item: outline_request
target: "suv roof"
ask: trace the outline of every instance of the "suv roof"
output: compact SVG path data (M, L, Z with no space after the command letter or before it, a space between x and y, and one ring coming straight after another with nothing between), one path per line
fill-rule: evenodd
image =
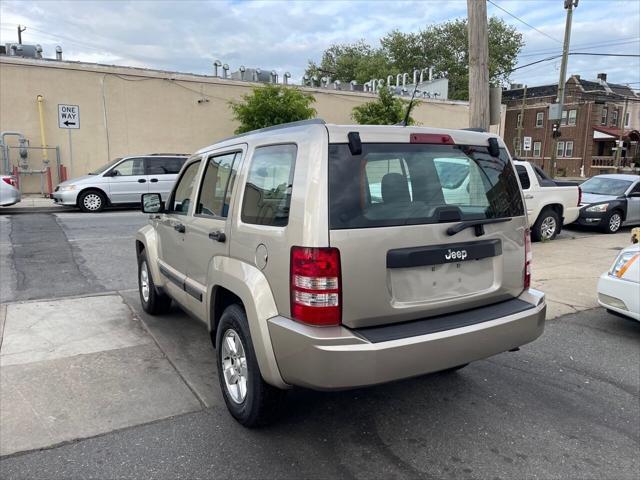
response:
M194 154L201 154L214 148L235 144L237 139L252 138L261 138L266 137L273 133L288 129L306 129L311 130L321 126L325 127L329 135L329 143L347 143L347 136L349 132L358 132L363 142L368 143L376 142L407 143L409 133L443 134L450 135L456 144L477 145L486 145L488 138L497 138L500 144L504 146L502 139L496 134L465 129L448 129L414 126L384 125L350 125L328 124L323 119L318 118L309 120L288 123L256 130L223 139L199 150Z

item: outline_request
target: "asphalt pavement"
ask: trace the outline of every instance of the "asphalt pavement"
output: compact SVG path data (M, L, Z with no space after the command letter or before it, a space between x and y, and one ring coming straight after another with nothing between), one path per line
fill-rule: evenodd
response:
M88 392L71 391L69 402L86 400L97 407L78 413L72 426L87 418L107 417L126 394L136 399L115 412L136 417L137 425L90 431L46 448L8 455L0 459L0 477L5 478L350 478L466 478L509 479L514 478L637 479L640 468L640 323L613 316L596 307L550 320L542 337L517 351L474 363L454 374L437 374L355 391L324 393L295 389L288 394L279 424L259 430L245 430L229 416L220 396L211 347L202 326L176 309L164 317L145 317L137 302L133 233L147 219L134 210L97 215L70 213L0 216L0 243L1 295L16 319L30 306L52 321L42 308L58 304L35 300L57 298L59 302L97 302L94 309L105 311L96 296L115 297L111 301L130 306L126 320L108 319L121 343L118 350L96 351L96 339L49 361L18 365L14 375L39 368L40 382L47 382L47 372L87 372L74 386L86 382ZM588 232L565 233L565 238L555 241L565 255L596 242ZM89 379L103 368L121 372L121 376L104 385ZM169 418L145 419L144 413L168 405ZM15 331L20 322L12 322L14 340L33 333L33 327ZM143 360L136 371L123 357L136 352ZM551 255L551 244L534 246L534 256L541 252ZM573 236L577 239L571 248L559 246ZM64 370L48 368L52 362L64 362ZM147 378L146 383L137 385L126 377ZM39 354L51 356L52 347L46 347ZM565 281L575 286L575 280L567 274ZM60 298L81 293L77 300ZM19 364L19 357L4 355ZM93 316L89 326L100 323Z

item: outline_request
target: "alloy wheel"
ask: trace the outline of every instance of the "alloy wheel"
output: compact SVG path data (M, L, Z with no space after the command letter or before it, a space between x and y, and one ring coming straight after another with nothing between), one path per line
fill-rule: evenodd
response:
M226 331L222 340L222 346L220 354L225 384L229 396L234 403L241 404L245 399L247 394L248 378L247 360L244 347L241 339L235 330L230 329Z
M609 228L611 232L615 232L620 228L622 221L621 216L617 213L615 213L610 217L609 222Z
M142 296L144 302L149 302L150 294L149 274L146 261L142 261L140 269L140 288Z
M551 239L555 233L557 226L556 219L550 216L544 219L541 225L541 235L543 239Z

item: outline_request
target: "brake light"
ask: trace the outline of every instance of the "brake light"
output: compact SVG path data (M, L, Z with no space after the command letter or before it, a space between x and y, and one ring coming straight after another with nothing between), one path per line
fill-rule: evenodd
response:
M525 233L525 253L524 276L524 289L529 289L531 285L531 274L532 254L531 241L530 230L526 228Z
M410 143L440 144L454 145L455 143L450 135L446 134L437 134L419 133L410 134Z
M12 177L2 177L2 179L5 183L14 187L16 187L16 182L14 178Z
M582 191L580 186L578 186L578 190L579 194L578 198L578 202L577 206L581 206L580 205L582 201Z
M341 274L339 249L334 248L291 247L290 276L291 314L295 320L312 325L321 326L332 326L341 324Z

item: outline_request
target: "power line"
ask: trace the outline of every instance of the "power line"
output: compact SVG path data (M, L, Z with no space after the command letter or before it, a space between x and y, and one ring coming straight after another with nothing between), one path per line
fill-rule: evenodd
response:
M584 50L588 50L609 47L624 45L634 43L638 43L639 37L634 38L636 39L623 41L622 40L599 43L600 44L591 44L575 45L574 48L579 48ZM543 50L519 55L519 58L536 57L534 56L553 54L557 52L556 50L545 49L547 50Z
M486 0L490 3L497 8L501 10L513 18L517 20L532 29L552 40L559 43L563 43L561 41L553 37L542 31L530 24L513 14L491 0Z
M607 53L585 52L569 52L568 55L573 56L573 55L596 56L624 57L630 57L639 58L640 55L634 54L627 54ZM499 75L509 73L531 66L548 61L554 60L558 58L562 57L562 54L558 54L523 65L518 66L510 70L504 71L499 73Z

